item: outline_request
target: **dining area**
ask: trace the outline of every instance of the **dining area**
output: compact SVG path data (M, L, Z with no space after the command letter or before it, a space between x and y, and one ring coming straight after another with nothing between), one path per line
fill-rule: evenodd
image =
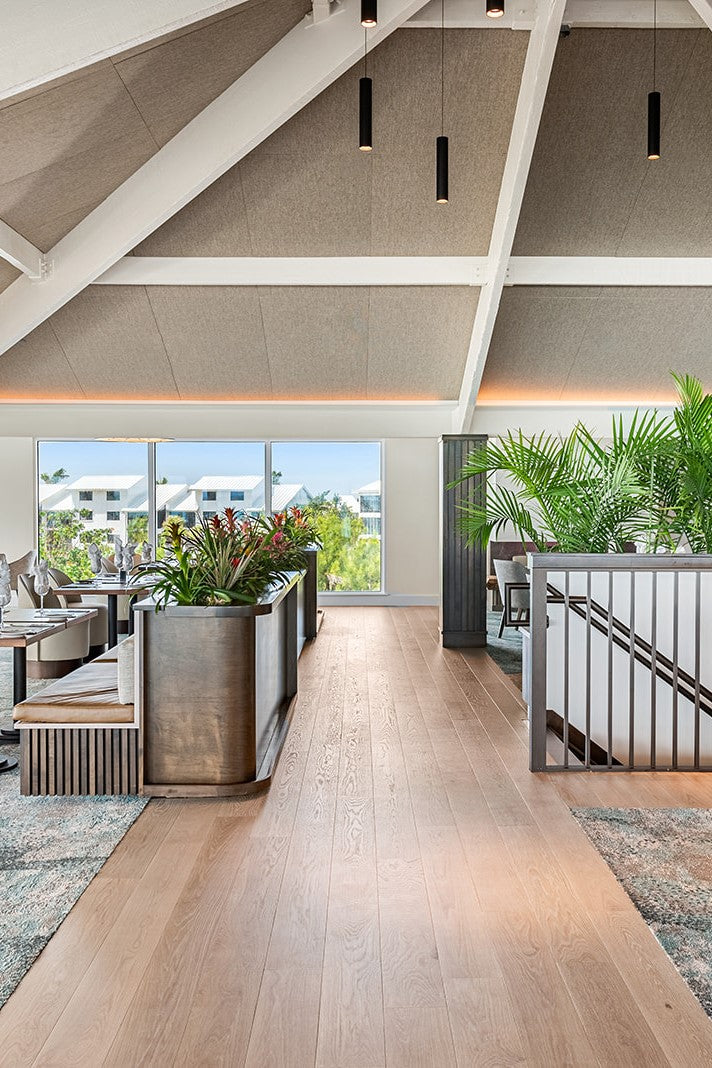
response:
M28 699L28 693L37 694L57 680L64 678L119 644L121 630L128 634L133 630L131 608L135 600L146 593L146 588L125 575L99 574L88 580L74 581L64 573L37 561L36 554L30 551L18 560L8 563L5 555L0 553L0 651L7 651L0 666L0 715L4 724L0 729L0 745L20 744L21 734L12 718L14 709ZM19 761L6 753L0 760L0 773L13 770Z

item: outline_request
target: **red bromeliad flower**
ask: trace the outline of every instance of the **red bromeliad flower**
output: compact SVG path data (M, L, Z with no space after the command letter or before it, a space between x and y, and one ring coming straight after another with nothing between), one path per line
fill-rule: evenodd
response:
M221 521L220 517L216 514L216 515L212 516L210 520L211 525L216 532L222 529L221 525Z
M224 511L225 522L228 532L233 533L236 531L237 524L236 519L236 513L234 509L230 507L226 507Z
M283 512L279 513L275 513L273 518L275 526L279 527L283 526L286 520L286 513Z

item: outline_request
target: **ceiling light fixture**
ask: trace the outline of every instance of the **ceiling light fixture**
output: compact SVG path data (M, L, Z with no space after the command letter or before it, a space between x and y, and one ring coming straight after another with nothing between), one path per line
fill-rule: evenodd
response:
M494 19L502 17L505 13L504 6L504 0L486 0L486 15L490 18Z
M359 147L362 152L371 152L373 147L372 130L372 79L368 77L367 66L367 33L365 29L364 34L364 76L359 79Z
M361 0L361 25L365 28L373 27L377 25L377 0Z
M448 203L449 198L448 179L449 175L448 144L448 139L444 134L444 0L441 1L441 133L436 139L436 202L440 204Z
M654 10L653 43L653 90L648 95L648 160L660 160L661 97L656 88L657 34L657 0L653 0Z

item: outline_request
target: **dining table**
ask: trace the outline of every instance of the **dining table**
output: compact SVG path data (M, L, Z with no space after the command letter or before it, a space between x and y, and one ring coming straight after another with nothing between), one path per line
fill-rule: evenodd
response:
M27 651L31 646L64 630L90 620L98 615L97 609L88 607L73 609L12 609L4 612L0 629L0 648L11 648L13 652L13 707L27 698ZM0 729L0 743L20 742L20 731L13 729ZM0 761L0 772L10 770L18 763L12 758L5 758Z
M148 592L149 587L140 585L134 581L124 581L119 578L103 577L92 580L83 580L57 587L54 592L58 595L85 595L107 597L108 627L108 640L110 649L118 644L118 597L127 596L134 600ZM131 613L129 613L129 634L133 630Z

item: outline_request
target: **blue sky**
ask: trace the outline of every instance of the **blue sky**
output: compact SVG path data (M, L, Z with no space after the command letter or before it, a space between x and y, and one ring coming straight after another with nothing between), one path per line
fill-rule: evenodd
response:
M303 483L312 494L325 490L345 494L380 478L379 443L321 442L274 442L272 448L272 468L282 472L282 482ZM157 445L157 478L167 477L170 482L192 482L207 474L261 474L264 466L262 443L188 442L174 442ZM141 444L88 441L80 442L40 442L39 471L51 473L64 466L72 480L85 474L144 474L146 469L146 446Z

